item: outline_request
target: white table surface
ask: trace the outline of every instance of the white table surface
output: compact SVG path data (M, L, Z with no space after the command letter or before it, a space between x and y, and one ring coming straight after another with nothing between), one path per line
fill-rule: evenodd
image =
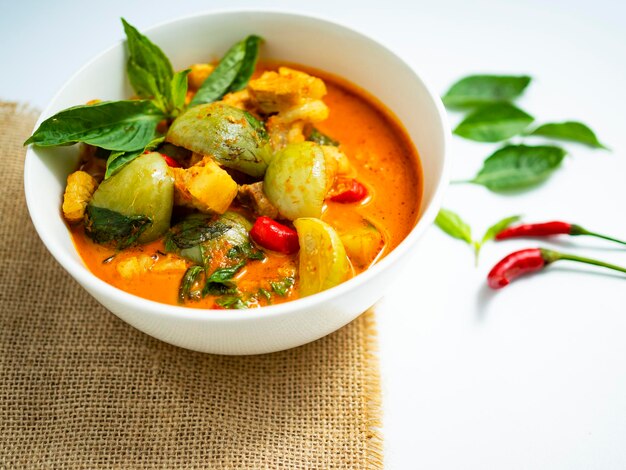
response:
M569 264L551 267L546 273L521 280L496 294L487 290L484 279L491 265L506 253L536 243L524 241L487 245L476 269L469 248L431 227L414 254L411 267L377 307L384 397L385 458L388 469L626 469L626 278ZM365 31L403 56L437 91L444 92L455 79L472 72L530 73L535 79L519 104L542 121L579 119L589 124L614 152L596 151L569 144L570 155L552 179L534 191L515 196L498 196L478 186L451 186L444 205L462 214L478 234L501 217L523 213L528 220L561 218L626 239L626 139L626 4L618 0L531 0L512 2L491 0L389 1L361 1L354 3L320 0L306 4L284 1L164 1L45 2L23 1L3 2L0 25L4 40L0 52L0 99L19 100L42 108L70 75L95 54L122 38L121 15L140 28L198 11L236 7L266 7L316 13ZM454 137L450 153L453 180L471 177L496 146L470 142ZM626 249L580 238L555 241L550 246L626 265ZM452 125L460 118L452 114Z

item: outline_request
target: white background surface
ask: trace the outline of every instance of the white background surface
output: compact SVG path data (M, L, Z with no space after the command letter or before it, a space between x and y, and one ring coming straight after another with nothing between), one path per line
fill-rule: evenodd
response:
M483 280L491 265L512 250L538 244L534 241L514 241L486 246L476 269L469 248L432 227L413 256L412 267L377 307L384 396L385 459L388 469L626 469L626 278L570 264L555 265L540 275L523 279L497 293L489 292ZM535 79L519 104L542 122L577 118L589 124L614 152L594 151L574 144L566 146L571 153L554 177L536 190L517 196L499 196L477 186L456 185L449 188L444 205L460 213L473 227L478 238L491 223L511 214L524 214L527 220L562 219L626 239L626 142L624 136L626 129L626 4L620 1L527 0L519 2L450 0L434 2L343 2L320 0L314 3L221 1L185 1L31 2L3 2L0 23L3 39L0 51L0 99L18 100L43 108L64 81L91 57L123 37L120 15L141 29L169 19L199 11L239 7L264 7L314 13L354 27L385 43L407 60L441 94L456 78L474 72L528 73ZM470 178L496 146L452 138L452 179ZM581 238L556 240L549 246L626 265L626 249ZM461 116L452 114L450 123L455 124Z

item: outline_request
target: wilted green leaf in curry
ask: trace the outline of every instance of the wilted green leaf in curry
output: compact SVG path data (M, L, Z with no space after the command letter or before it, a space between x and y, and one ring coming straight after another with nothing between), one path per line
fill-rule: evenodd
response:
M531 77L527 76L508 76L486 75L473 75L464 78L455 83L443 97L444 104L449 107L465 107L480 106L493 103L512 101L521 94L531 81Z
M473 243L470 226L462 220L458 214L450 210L442 208L439 212L435 220L436 225L447 234L455 238L462 240L471 245Z
M250 257L242 256L246 251L246 246L251 245L248 234L252 225L246 218L237 213L228 211L219 217L197 214L190 215L171 229L168 233L165 240L165 247L167 251L174 252L199 264L205 264L219 252L227 258L235 260L261 259L250 246Z
M111 176L116 173L124 166L129 163L142 154L149 150L153 150L164 141L164 137L159 137L154 139L145 147L138 150L127 152L123 152L119 151L111 152L107 160L105 174L104 178L107 179Z
M41 146L55 146L82 142L109 150L118 151L134 151L144 147L154 139L157 125L164 117L163 113L149 100L131 100L127 101L103 102L91 105L78 106L66 109L45 120L34 133L25 143Z
M493 191L501 191L525 189L533 186L547 179L561 164L566 152L562 148L553 146L542 146L508 145L498 150L484 161L483 166L474 179L469 182L482 185Z
M279 281L270 281L270 285L273 291L277 294L281 296L286 296L289 291L294 284L296 280L292 277L286 277Z
M206 103L211 103L220 99L229 92L238 90L244 88L247 84L254 69L258 55L258 50L261 40L258 36L251 35L232 46L220 61L216 68L208 77L194 96L190 104L191 107Z
M151 219L143 215L131 216L126 216L111 210L90 205L86 208L86 214L85 233L95 242L101 244L106 244L111 243L121 250L135 243L142 234L151 225Z
M206 241L220 237L230 228L230 226L216 220L212 216L208 216L203 214L194 214L189 216L181 222L174 226L168 233L166 237L166 248L170 251L185 249L194 247Z
M600 148L609 149L598 140L594 132L587 126L581 122L569 121L568 122L543 124L528 134L531 135L540 136L580 143L596 148Z
M339 146L339 142L333 139L327 135L322 133L314 127L309 135L307 140L314 142L320 145Z
M248 308L248 305L240 296L234 295L230 296L225 296L217 299L216 304L223 308L228 309L244 309Z
M271 156L271 151L267 134L258 123L250 119L252 116L240 109L220 103L210 103L196 106L188 109L173 122L168 132L166 140L176 145L204 155L210 155L223 166L234 169L258 178L263 176Z
M202 296L211 295L221 295L236 292L236 285L230 280L245 266L246 262L245 260L231 266L229 266L216 269L211 275L207 277L205 285L202 291Z
M232 259L251 260L260 260L265 259L265 254L261 251L254 248L251 243L247 242L242 244L237 245L230 249L227 253L227 257Z
M533 117L512 105L507 103L498 103L479 108L466 117L455 129L454 133L462 137L472 140L483 142L497 142L502 141L519 134L523 132L534 119Z
M199 300L201 297L201 290L192 290L192 288L204 272L204 267L195 265L188 268L184 274L179 287L178 298L180 303L183 303L187 300Z
M169 174L167 165L160 154L154 152L142 155L131 162L110 178L103 181L95 192L90 202L90 206L108 209L126 216L141 216L148 217L153 223L139 236L138 241L142 243L152 241L168 231L173 204L174 183L172 178Z

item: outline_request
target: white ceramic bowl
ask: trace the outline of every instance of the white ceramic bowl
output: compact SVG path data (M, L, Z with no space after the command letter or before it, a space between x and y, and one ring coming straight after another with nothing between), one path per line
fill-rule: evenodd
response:
M40 237L50 252L69 274L106 308L141 331L172 344L199 351L224 354L252 354L273 352L301 345L327 335L351 321L377 301L390 283L401 271L407 254L434 219L439 208L442 190L447 183L445 153L449 130L441 101L428 88L412 68L383 46L362 34L327 20L294 14L264 11L231 11L201 14L169 22L144 31L171 59L175 68L182 69L190 64L219 58L232 44L248 34L255 33L265 38L261 56L304 64L341 76L368 91L384 103L402 122L420 154L424 183L419 222L402 243L380 262L362 274L330 290L288 303L245 311L201 310L161 304L126 293L100 280L86 268L76 251L59 209L67 175L76 168L77 147L46 148L28 148L25 167L25 192L30 215ZM38 122L63 109L96 98L111 100L125 99L132 94L125 72L126 55L124 43L118 43L89 62L68 81L46 109Z

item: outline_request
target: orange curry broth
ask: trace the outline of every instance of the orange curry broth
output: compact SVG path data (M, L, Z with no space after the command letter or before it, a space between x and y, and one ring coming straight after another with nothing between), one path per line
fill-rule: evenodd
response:
M416 223L422 191L422 174L417 152L400 124L378 100L345 80L322 71L299 65L280 63L323 79L329 92L323 99L331 111L328 120L315 124L316 128L340 142L340 148L347 156L356 172L356 178L368 188L369 196L358 204L345 204L327 201L321 218L341 232L347 232L359 226L364 218L373 223L383 234L385 245L377 259L384 257L403 240ZM103 262L117 253L113 248L96 244L87 237L82 225L70 227L74 243L78 252L91 272L104 281L125 291L144 298L168 304L178 305L178 290L184 269L155 273L150 271L125 280L116 270L117 261L144 254L158 258L165 252L163 239L143 245L125 249L109 262ZM261 287L272 293L270 281L278 281L297 271L298 255L286 255L265 251L266 259L258 261L250 260L234 279L240 291L255 293ZM198 301L187 301L184 306L199 308L215 308L215 296L208 296ZM296 283L286 297L272 294L272 305L298 298L298 279ZM277 69L278 63L268 61L258 64L255 77L266 70ZM235 209L254 220L254 215L235 205ZM354 267L355 274L362 272L365 268ZM265 299L260 296L260 305L267 305Z

